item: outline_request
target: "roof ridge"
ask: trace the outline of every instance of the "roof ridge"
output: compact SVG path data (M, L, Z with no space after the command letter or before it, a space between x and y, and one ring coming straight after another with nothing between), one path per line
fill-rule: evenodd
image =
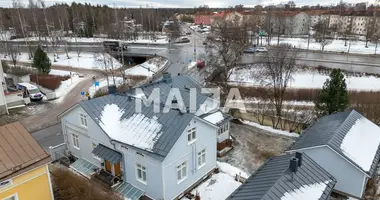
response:
M330 146L332 149L331 143L333 139L335 139L336 136L342 128L343 126L344 128L343 124L344 125L355 110L351 109L352 110L347 110L343 112L350 112L339 126L339 129L338 127L335 131L334 129L333 136L328 140L327 145ZM331 116L332 115L329 115L325 117ZM333 113L336 114L340 114L338 113Z

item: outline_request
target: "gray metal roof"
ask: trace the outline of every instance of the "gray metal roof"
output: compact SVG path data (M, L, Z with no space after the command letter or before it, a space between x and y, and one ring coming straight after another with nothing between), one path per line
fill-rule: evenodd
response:
M98 144L94 150L91 152L96 156L102 158L105 160L107 160L111 163L113 164L117 164L121 159L122 156L121 153L107 147L101 144Z
M301 188L303 186L321 183L327 185L319 200L325 200L329 199L330 194L336 182L335 178L304 153L302 155L302 165L298 169L296 173L292 173L289 169L289 166L291 158L295 157L295 153L291 154L287 154L270 158L258 169L238 188L226 199L231 200L279 200L285 193L289 193ZM312 198L307 200L313 200Z
M361 114L354 110L351 109L344 112L342 112L323 117L319 119L301 134L300 138L290 147L290 150L294 150L317 146L323 145L327 145L333 149L342 156L349 160L353 164L364 171L370 176L373 175L380 157L380 148L378 149L373 161L370 171L366 171L355 162L343 153L340 147L343 140L348 132L358 119L365 118Z
M151 119L153 116L157 117L158 122L163 125L161 129L162 133L155 141L152 151L148 151L141 149L147 154L157 159L162 161L166 156L174 145L189 123L194 117L194 113L181 113L179 110L171 109L166 113L154 113L154 108L153 104L147 107L142 103L142 112L140 113ZM124 113L122 119L128 118L135 114L135 106L136 98L128 98L126 94L120 95L114 94L116 95L108 95L101 97L79 102L79 104L95 122L99 124L103 108L108 104L116 104L121 109L123 109ZM169 85L170 83L163 82L153 83L144 87L143 92L151 90L155 87L161 88L161 92L164 97L166 92L167 94L171 87L179 87L184 88L184 85L188 85L191 87L196 87L200 88L200 86L196 84L193 79L187 76L177 76L172 78L171 84L174 86ZM197 104L202 104L208 97L197 92ZM185 89L181 92L184 95L188 95L189 91ZM183 95L184 100L187 99Z
M234 118L230 115L222 112L223 111L217 110L213 112L209 112L204 114L200 116L199 117L203 119L208 116L213 114L217 112L221 112L224 118L224 119L216 124L214 124L218 126L232 120Z

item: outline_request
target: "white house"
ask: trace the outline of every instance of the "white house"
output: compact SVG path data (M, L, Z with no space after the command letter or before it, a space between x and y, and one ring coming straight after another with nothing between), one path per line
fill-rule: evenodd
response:
M307 129L295 143L288 152L302 152L306 154L334 177L336 178L337 182L334 188L335 192L348 196L356 198L362 198L366 188L367 181L375 174L379 161L380 153L379 149L380 143L380 129L377 125L370 121L354 110L350 110L343 112L334 114L327 116L321 118Z
M157 104L153 102L149 105L141 104L141 112L136 112L137 104L141 102L142 94L136 94L136 88L123 94L112 94L86 101L82 101L61 115L63 133L68 150L65 154L70 155L77 160L69 166L74 170L88 177L111 186L116 192L128 199L138 199L142 196L146 199L168 200L179 198L205 177L212 173L216 167L217 141L223 142L224 137L229 138L229 132L226 137L224 132L218 133L219 128L225 124L229 127L229 122L225 120L225 116L216 109L209 109L215 101L206 95L199 93L195 95L196 112L189 111L190 99L190 87L200 91L200 86L191 78L187 76L179 76L171 78L167 73L162 80L145 85L140 88L148 98L155 87L160 89L160 98L165 102L171 94L171 88L178 88L184 101L181 105L186 107L185 112L182 112L177 101L171 101L172 109L161 103ZM157 105L160 112L156 112Z

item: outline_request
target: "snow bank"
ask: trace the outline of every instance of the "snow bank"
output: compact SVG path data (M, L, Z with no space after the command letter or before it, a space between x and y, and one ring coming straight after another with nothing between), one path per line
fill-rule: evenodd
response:
M325 181L325 182L316 183L309 185L304 185L297 189L291 192L286 192L281 198L281 200L319 200L323 194L326 188L329 181Z
M107 79L102 79L97 82L99 82L99 86L95 86L94 84L90 87L88 91L91 98L92 97L93 97L96 92L97 91L108 86L107 83ZM123 81L123 77L115 77L115 82L117 87L118 86L122 85L124 80ZM111 77L109 77L108 80L110 84L113 84L113 78Z
M218 111L214 113L209 115L204 118L203 119L213 124L215 124L215 125L224 120L224 118L223 114L219 111Z
M190 62L187 66L188 69L190 69L196 66L197 66L197 62Z
M108 104L104 106L102 111L99 124L102 128L112 139L117 140L123 143L131 145L148 151L152 151L154 145L162 133L161 128L162 130L163 125L158 122L158 118L154 115L151 119L140 113L136 113L131 116L127 118L123 118L124 110L120 108L115 104Z
M248 178L250 176L247 173L240 169L231 165L231 164L223 162L217 162L217 166L219 169L221 171L235 178L236 175L239 174L244 178Z
M71 74L70 71L66 71L60 70L51 69L49 73L49 75L65 76L69 76L75 73L72 72Z
M72 90L77 84L83 80L83 78L81 78L77 75L74 75L69 79L61 82L60 86L56 89L54 91L57 99L58 98L57 102L61 102L64 98L64 96Z
M260 129L267 131L271 133L283 135L293 137L299 137L299 134L295 133L289 133L291 132L275 129L273 128L268 126L264 126L254 122L243 120L243 123Z
M167 44L168 42L167 38L165 37L154 40L144 39L141 36L139 39L135 40L120 40L108 38L99 38L93 37L95 38L75 37L62 37L61 40L64 41L72 43L77 43L75 42L82 43L99 43L105 41L121 41L126 43L145 44ZM30 41L37 41L40 39L37 37L28 37L27 40ZM23 41L26 39L24 38L19 38L12 40L13 41ZM50 37L46 39L49 41L51 41ZM10 37L9 35L8 40ZM44 40L45 42L45 37Z
M129 69L125 70L125 74L130 75L137 75L142 76L151 77L163 67L167 64L168 60L165 59L160 57L155 57L157 58L153 58L139 65L137 65Z
M289 83L289 88L309 88L322 89L324 82L330 77L327 75L323 75L316 72L306 71L300 71L295 73L292 79ZM350 90L355 90L380 91L380 78L372 76L354 77L349 77L345 76L346 80L347 88ZM253 75L254 74L255 66L250 68L246 68L234 69L229 78L230 84L233 85L261 86L263 85L260 80L255 79Z
M380 144L380 128L375 124L367 119L363 117L363 118L358 119L348 132L342 141L342 142L340 147L344 154L356 163L366 171L370 170L372 164L379 146Z

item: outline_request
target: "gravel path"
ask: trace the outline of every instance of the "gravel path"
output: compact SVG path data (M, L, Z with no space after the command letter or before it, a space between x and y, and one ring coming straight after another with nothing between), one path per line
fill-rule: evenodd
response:
M281 135L275 134L262 130L258 128L247 125L243 125L231 123L231 133L236 139L233 145L234 149L230 151L227 155L218 159L221 161L226 162L243 170L251 174L267 159L272 156L281 154L287 148L294 142L296 138L289 137Z

